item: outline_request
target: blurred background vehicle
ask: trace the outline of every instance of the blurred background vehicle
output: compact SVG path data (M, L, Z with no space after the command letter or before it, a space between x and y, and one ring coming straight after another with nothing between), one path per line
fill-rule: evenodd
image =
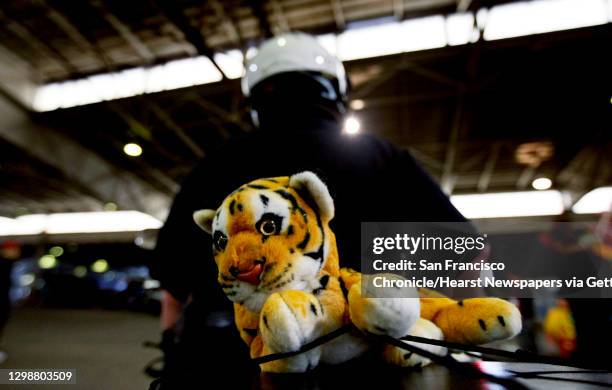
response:
M612 0L232 0L228 1L112 0L18 0L4 3L0 13L0 240L19 243L20 258L12 263L10 298L15 307L0 345L9 355L4 367L77 367L87 373L92 387L132 388L147 382L139 370L154 353L141 350L141 341L158 338L159 284L147 273L155 237L182 179L201 158L230 139L253 130L249 109L242 96L239 78L249 70L242 65L262 40L291 30L311 33L345 64L351 84L345 130L347 138L373 132L410 151L442 187L459 210L482 227L501 219L514 222L555 221L561 214L567 220L592 224L573 244L610 264L610 213L612 194L612 61L607 54L612 36ZM572 328L571 304L543 296L534 306L524 342L550 354L570 355L581 330ZM133 377L113 383L103 372L112 356L121 356L116 366ZM101 358L85 363L83 358L101 350ZM105 343L104 332L114 334L116 342Z

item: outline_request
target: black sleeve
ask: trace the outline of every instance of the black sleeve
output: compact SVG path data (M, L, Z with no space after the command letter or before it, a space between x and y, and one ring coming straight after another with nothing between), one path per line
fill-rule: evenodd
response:
M449 198L440 187L412 156L408 151L396 149L392 154L392 167L389 171L392 176L388 180L395 176L393 192L396 192L395 198L398 206L400 220L404 221L421 222L466 222L465 217L454 207Z
M212 259L211 241L209 235L200 229L193 220L192 216L193 212L199 209L216 207L212 188L207 188L206 183L214 183L205 163L201 163L184 181L180 191L175 198L166 221L159 233L154 254L154 264L151 270L152 276L160 281L161 287L169 292L180 301L185 301L196 288L210 288L216 285L216 268Z
M394 174L401 178L398 190L404 200L404 215L413 216L412 220L406 217L402 221L415 222L430 222L435 224L420 225L419 229L422 233L445 237L454 237L478 236L478 229L457 210L451 202L449 197L444 193L440 187L412 156L408 151L398 150L395 159ZM479 254L480 250L467 250L462 254L446 253L450 256L454 255L458 261L470 262Z

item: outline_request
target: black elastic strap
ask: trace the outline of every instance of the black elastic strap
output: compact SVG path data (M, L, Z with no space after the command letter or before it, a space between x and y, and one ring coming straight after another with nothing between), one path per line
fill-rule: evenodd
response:
M606 387L612 387L612 383L578 378L555 377L550 375L557 374L605 374L608 372L596 371L557 371L525 372L509 370L507 371L510 372L517 378L530 379L537 379L554 381L558 381L571 382Z
M525 389L526 387L509 377L500 377L483 372L476 367L468 363L461 363L448 354L444 355L439 355L404 342L407 341L444 347L456 350L477 352L488 355L499 356L513 360L519 360L534 363L549 364L591 369L595 368L583 363L567 359L544 356L522 350L510 351L432 339L415 336L408 336L398 339L388 336L366 334L365 336L406 350L427 358L450 369L455 370L472 377L484 378L512 389ZM276 360L289 358L308 351L351 331L358 330L354 325L348 324L336 330L320 337L306 344L296 351L270 354L252 359L254 363L261 364ZM533 376L514 373L516 377L561 380L570 380L566 378L545 377L534 372ZM611 372L610 367L605 367L600 370L596 367L594 372L602 373Z
M486 373L481 371L473 365L459 362L449 355L438 355L415 346L405 343L400 340L388 336L368 335L369 337L381 342L390 344L417 354L427 358L450 369L459 371L471 377L484 378L507 387L509 389L518 389L523 390L528 388L511 378L505 378ZM285 353L277 353L266 355L251 360L257 364L261 364L280 359L292 357L312 349L353 330L358 330L352 324L348 324L313 341L302 346L299 350Z
M349 332L354 328L352 324L348 324L333 331L314 340L313 341L303 345L299 350L290 352L269 354L267 355L252 359L253 362L259 365L265 363L276 360L292 357L297 355L308 351L315 348L344 334Z
M487 373L482 371L472 364L460 362L455 359L449 354L443 355L439 355L423 349L386 335L383 336L375 335L370 336L383 342L414 353L427 358L434 362L444 366L450 370L456 371L473 378L483 378L506 387L508 389L529 389L527 387L511 377L502 377Z
M599 366L585 363L570 359L544 356L527 351L519 349L515 351L509 351L498 349L465 344L432 339L409 335L401 338L402 340L440 346L456 350L477 352L488 355L498 356L514 360L519 360L524 362L559 365L570 367L592 369L599 369L608 371L612 371L612 367L603 363Z
M531 352L522 350L510 351L446 341L414 336L410 336L401 337L401 340L433 345L440 346L456 350L477 352L487 355L503 357L514 361L519 360L525 362L547 364L560 365L570 367L592 369L604 371L612 371L611 367L604 365L596 366L569 359L552 357L539 355ZM310 350L344 334L356 329L353 325L349 324L338 329L302 346L299 350L290 352L271 354L252 359L254 363L261 364L272 361L292 357Z

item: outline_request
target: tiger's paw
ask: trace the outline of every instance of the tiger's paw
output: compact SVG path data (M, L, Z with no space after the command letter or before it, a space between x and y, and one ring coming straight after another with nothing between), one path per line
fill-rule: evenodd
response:
M259 326L264 344L273 352L289 352L298 350L301 346L315 338L318 324L323 316L323 310L318 300L311 294L301 291L289 290L270 295L262 307Z
M398 338L408 334L420 315L420 304L416 290L410 291L403 289L380 289L372 288L372 284L369 279L378 275L362 275L363 283L356 283L351 286L348 296L349 306L349 313L351 320L356 327L365 332L380 335L386 335ZM386 277L394 277L394 275L386 275ZM361 295L364 288L365 296Z
M440 310L435 320L436 325L441 328L447 341L474 344L482 344L498 340L508 339L515 336L521 331L522 325L521 315L517 307L511 303L502 299L494 298L470 298L449 305Z
M431 360L416 353L397 347L388 344L383 351L383 357L388 363L403 367L412 367L416 368L425 366L432 362ZM431 339L440 340L444 338L442 331L434 323L422 318L418 318L409 335ZM446 348L429 344L417 343L404 341L404 343L412 345L438 355L442 355L446 353Z

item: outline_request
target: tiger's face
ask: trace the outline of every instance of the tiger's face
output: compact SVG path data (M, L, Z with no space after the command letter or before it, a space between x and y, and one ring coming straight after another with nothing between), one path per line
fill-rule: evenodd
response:
M318 276L325 264L333 240L328 225L334 214L333 201L325 184L312 172L303 172L292 176L256 180L240 187L227 197L217 210L201 210L194 213L194 219L199 226L212 235L213 243L213 255L219 271L218 280L227 297L234 302L245 305L249 310L258 312L267 298L271 293L289 289L294 290L311 291L318 286Z

